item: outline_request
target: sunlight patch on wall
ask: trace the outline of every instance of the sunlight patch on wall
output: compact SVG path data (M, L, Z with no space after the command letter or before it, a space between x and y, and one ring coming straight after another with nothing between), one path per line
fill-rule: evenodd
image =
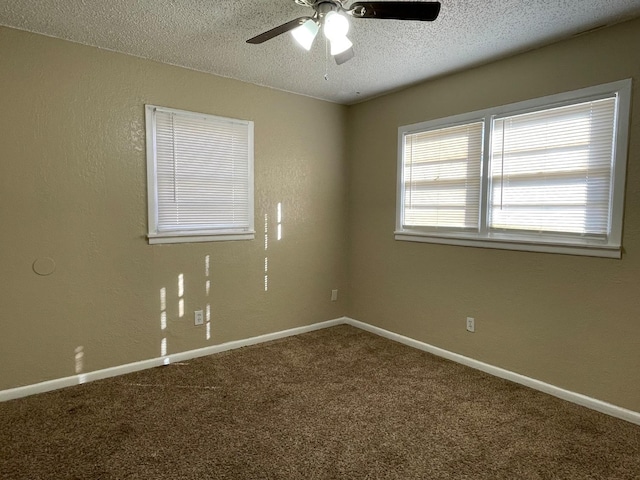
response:
M167 326L166 302L166 288L160 288L160 311L161 309L160 318L160 325L162 331L166 330Z
M166 288L164 287L160 289L160 307L161 311L165 311L166 309Z
M160 352L161 356L165 356L167 349L166 347L167 343L166 335L167 323L167 300L166 287L162 287L159 292L160 302L160 325L162 334L165 335L161 340L160 348ZM167 363L165 360L165 364Z
M205 309L205 336L206 340L211 340L211 304L207 302ZM211 282L209 278L210 276L210 255L205 255L205 276L207 279L205 282L205 287L206 297L209 297L210 295Z
M268 258L266 255L268 248L268 233L269 229L268 224L268 214L265 214L264 219L265 219L264 226L264 248L265 252L264 265L264 291L268 293Z
M79 346L75 348L75 373L78 374L82 373L84 369L84 348L83 346Z
M178 304L178 314L179 318L183 318L185 313L184 292L184 274L178 274L178 295L179 299Z
M278 241L282 239L282 204L280 201L277 205L277 239Z

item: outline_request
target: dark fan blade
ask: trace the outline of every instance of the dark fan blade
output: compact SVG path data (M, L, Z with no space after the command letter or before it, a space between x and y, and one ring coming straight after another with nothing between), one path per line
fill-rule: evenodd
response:
M354 57L354 52L353 48L349 48L349 49L339 54L333 56L335 60L337 65L341 65L349 60Z
M378 1L374 2L355 2L349 8L349 12L354 17L406 20L429 21L433 21L438 17L441 6L440 2L394 1Z
M306 20L313 19L310 17L302 17L288 22L256 36L248 40L247 39L247 43L254 44L259 44L271 39L277 36L292 30L303 24Z

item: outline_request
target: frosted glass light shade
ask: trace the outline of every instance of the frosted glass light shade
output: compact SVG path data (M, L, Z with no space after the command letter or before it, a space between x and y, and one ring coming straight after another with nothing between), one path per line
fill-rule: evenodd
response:
M319 28L318 24L312 20L308 20L300 26L291 31L292 35L299 44L308 51L311 47L316 36L318 32Z
M331 55L337 55L344 52L353 46L352 42L345 36L338 36L330 39L331 51Z
M332 11L327 13L324 20L324 28L323 30L326 37L330 40L339 37L346 37L349 30L349 23L346 17L335 12L336 11Z

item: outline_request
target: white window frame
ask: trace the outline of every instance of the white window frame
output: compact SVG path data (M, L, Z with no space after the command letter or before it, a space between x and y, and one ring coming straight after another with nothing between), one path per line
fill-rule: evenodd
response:
M148 239L150 244L204 242L238 240L251 240L255 239L254 218L254 125L252 121L241 120L151 105L145 105L146 130L147 176L148 212ZM209 228L195 230L187 229L160 230L158 218L158 193L156 127L155 115L157 111L227 123L238 123L247 127L248 156L248 199L247 204L248 224L247 228L221 228L214 225Z
M632 84L631 78L601 85L454 116L398 127L397 196L395 240L501 249L616 258L621 258L624 200ZM489 179L492 130L494 118L527 113L610 97L617 94L617 114L615 118L613 160L610 201L610 231L605 240L548 234L541 235L516 232L490 232L487 225L490 205ZM484 128L479 228L477 232L448 231L439 229L403 227L404 203L404 192L403 177L405 136L425 131L479 121L484 121Z

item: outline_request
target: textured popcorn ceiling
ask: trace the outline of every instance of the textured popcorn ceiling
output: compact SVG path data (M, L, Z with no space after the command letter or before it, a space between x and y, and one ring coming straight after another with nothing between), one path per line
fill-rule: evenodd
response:
M434 22L420 22L367 19L351 19L351 37L357 57L338 67L331 58L326 62L324 38L319 34L311 51L307 52L296 45L288 33L260 45L245 44L247 39L287 21L311 13L310 9L298 5L291 0L3 0L0 4L0 24L163 62L340 103L350 104L433 77L556 41L589 29L640 16L640 0L442 0L441 16Z

